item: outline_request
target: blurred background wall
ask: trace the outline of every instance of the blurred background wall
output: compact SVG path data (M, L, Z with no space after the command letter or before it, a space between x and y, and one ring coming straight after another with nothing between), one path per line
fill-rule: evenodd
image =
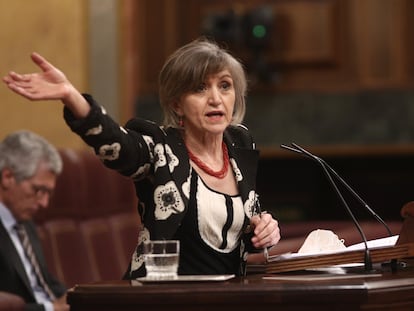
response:
M51 0L29 1L20 0L14 1L0 0L0 48L1 52L0 63L0 70L3 77L10 69L20 73L32 72L38 69L31 63L30 54L35 51L43 55L67 74L76 86L82 89L88 89L88 51L87 47L88 31L87 6L85 1L79 0L67 0L57 1ZM71 134L62 121L62 105L57 102L32 103L12 93L2 84L0 88L0 134L2 138L9 132L23 128L33 130L46 137L59 146L81 146L78 138Z
M330 205L334 199L326 202L326 185L313 163L304 162L280 149L279 144L293 141L308 147L331 162L382 210L392 208L394 218L401 204L410 199L412 187L408 180L414 172L409 168L414 154L414 42L411 35L414 28L414 2L410 0L238 0L231 1L203 0L0 0L0 71L2 76L10 70L29 72L37 70L30 60L30 53L36 50L65 72L79 90L92 93L117 121L122 123L137 115L157 121L161 120L157 94L157 77L165 58L178 47L202 35L212 37L227 48L245 64L250 82L246 123L253 133L262 152L262 163L258 185L264 192L262 198L267 205L276 206L287 214L297 211L295 218L304 217L304 210L319 216L327 210L315 213L315 206ZM31 129L46 137L59 147L85 148L83 142L68 130L62 119L62 105L58 102L32 103L13 94L3 84L0 88L0 136L21 128Z
M120 110L123 103L119 100L118 89L119 74L118 69L118 56L119 8L117 2L112 0L41 0L37 2L21 0L11 2L4 0L0 0L0 16L1 20L0 35L0 47L2 54L0 61L1 76L11 70L21 73L33 72L39 70L30 60L30 54L35 51L47 58L51 63L60 68L80 91L96 94L108 111L115 119L119 118ZM3 85L0 88L0 133L2 137L12 131L23 128L35 131L47 138L59 147L84 148L84 143L67 128L62 118L62 105L59 101L41 102L30 102L14 94Z
M238 1L150 0L40 0L35 3L22 0L9 1L1 0L0 5L0 45L2 53L0 68L3 76L7 71L29 72L36 70L29 57L32 51L39 52L64 71L81 91L93 93L114 118L122 122L135 115L160 120L157 98L157 76L164 59L176 48L202 35L210 36L226 47L245 64L250 83L246 123L254 133L258 143L266 150L277 148L280 143L294 141L308 145L337 146L411 144L414 138L414 50L412 38L414 3L408 0L296 0L292 1L272 0ZM36 130L61 146L78 147L82 145L77 138L69 133L61 119L61 107L59 103L31 103L0 87L1 134L23 127Z
M325 0L263 1L196 1L154 1L137 4L132 8L138 18L134 29L145 29L144 33L138 31L132 34L138 54L135 74L140 82L132 93L136 94L136 110L138 114L149 114L154 119L160 114L156 109L156 75L165 57L175 48L202 34L211 36L224 45L245 64L250 84L246 122L263 150L277 151L280 143L294 141L311 146L320 146L333 150L342 145L349 150L356 146L373 147L391 147L411 144L414 137L414 68L412 35L414 2L405 0Z

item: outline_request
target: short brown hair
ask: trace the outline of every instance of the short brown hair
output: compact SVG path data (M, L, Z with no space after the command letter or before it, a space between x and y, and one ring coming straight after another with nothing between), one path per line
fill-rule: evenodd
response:
M236 124L242 122L245 114L245 99L247 88L247 82L245 73L242 64L227 51L219 46L214 42L205 38L199 38L180 48L173 53L166 61L159 75L159 89L160 103L164 113L164 118L163 125L167 127L178 127L178 118L171 105L174 101L178 101L180 97L188 92L196 89L209 75L217 73L225 69L229 70L233 80L236 95L232 123Z

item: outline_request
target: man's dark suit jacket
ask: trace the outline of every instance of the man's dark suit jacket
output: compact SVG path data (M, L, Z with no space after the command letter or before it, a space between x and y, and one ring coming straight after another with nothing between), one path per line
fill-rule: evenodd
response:
M0 220L0 290L12 293L22 297L27 302L26 310L44 310L43 305L37 304L26 273L20 258L8 233ZM46 262L43 253L40 240L36 232L36 228L32 222L26 222L25 226L41 269L46 281L56 296L56 297L60 297L65 293L66 289L64 285L62 284L51 275L46 266Z

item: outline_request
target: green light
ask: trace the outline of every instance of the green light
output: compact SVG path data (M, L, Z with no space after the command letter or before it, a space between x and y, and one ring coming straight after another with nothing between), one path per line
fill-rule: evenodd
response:
M265 37L266 33L266 29L265 26L259 24L254 26L252 32L253 36L257 38L261 38Z

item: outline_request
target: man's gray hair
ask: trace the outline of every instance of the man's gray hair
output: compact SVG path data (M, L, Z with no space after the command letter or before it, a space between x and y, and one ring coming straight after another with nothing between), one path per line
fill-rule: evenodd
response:
M0 172L7 168L13 172L17 181L28 179L34 176L41 162L49 166L50 171L57 175L61 173L63 166L62 160L60 155L56 148L44 138L30 131L25 130L21 130L12 133L5 137L4 139L0 144Z

